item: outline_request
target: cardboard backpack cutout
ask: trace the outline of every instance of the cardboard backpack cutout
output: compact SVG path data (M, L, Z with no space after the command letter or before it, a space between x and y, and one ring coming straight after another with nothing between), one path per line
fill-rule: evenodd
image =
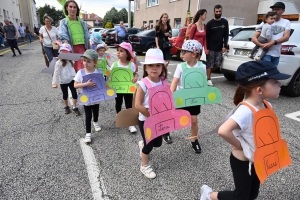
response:
M96 83L96 86L92 87L84 87L83 89L83 93L81 93L78 97L78 101L79 105L88 105L98 103L101 101L112 99L116 97L116 93L114 89L106 87L106 83L103 76L101 69L97 69L99 73L93 73L86 75L85 70L81 68L81 72L83 79L83 83L87 82L90 78L92 80L91 81Z
M107 59L110 59L110 55L106 53L105 52L104 57L103 59L98 59L98 63L96 67L96 68L100 68L102 70L103 74L103 75L107 76L110 75L110 72L107 68Z
M186 62L181 65L183 69L182 76L182 81L183 89L177 90L173 93L174 99L175 104L177 109L178 108L207 104L220 103L221 101L221 93L219 89L215 87L209 86L207 84L207 79L206 72L201 68L187 68ZM202 65L202 62L198 62L199 65Z
M191 126L191 117L189 112L185 110L175 110L174 103L171 91L168 84L166 80L162 80L163 85L152 87L150 82L145 78L141 79L145 84L148 90L149 94L149 108L150 116L145 120L144 127L145 138L147 144L152 140L162 135L172 131Z
M116 93L131 93L131 94L135 93L136 89L136 84L132 82L133 77L133 73L131 69L131 62L129 62L128 68L122 68L117 66L117 62L115 62L114 65L113 69L111 70L110 81L108 82L107 83L108 86L115 89L116 91Z
M53 74L55 69L56 61L57 63L58 59L57 57L53 57L52 61L50 62L49 67L44 68L41 72L42 73L46 73Z
M264 103L267 108L257 111L251 106L245 102L240 103L248 107L252 110L254 118L253 128L254 140L256 149L254 153L254 162L255 170L260 181L262 184L266 178L275 172L293 163L292 162L289 153L288 147L286 141L281 138L280 131L279 123L278 119L269 103L265 100Z

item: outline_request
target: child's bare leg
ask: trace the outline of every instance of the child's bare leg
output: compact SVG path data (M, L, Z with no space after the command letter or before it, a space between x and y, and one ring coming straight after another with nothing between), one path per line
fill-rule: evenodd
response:
M68 104L68 100L64 100L64 104L67 108Z
M213 200L218 200L217 195L218 197L218 192L214 192L210 193L210 198Z
M191 116L192 122L191 130L192 136L196 136L192 138L191 141L193 142L198 138L196 137L198 134L198 122L197 115L193 115Z
M78 107L77 106L77 99L72 99L73 107L74 108Z
M144 166L148 164L149 162L149 155L145 154L143 152L141 153L142 161L142 166Z

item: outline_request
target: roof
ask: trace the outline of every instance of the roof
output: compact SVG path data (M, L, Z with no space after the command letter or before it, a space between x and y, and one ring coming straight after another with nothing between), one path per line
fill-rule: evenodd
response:
M82 13L82 19L86 21L94 21L98 20L99 21L103 21L103 19L96 14L93 13L89 14Z

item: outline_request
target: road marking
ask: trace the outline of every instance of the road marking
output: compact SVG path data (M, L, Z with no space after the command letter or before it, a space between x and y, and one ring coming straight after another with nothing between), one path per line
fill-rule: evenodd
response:
M300 111L295 112L284 115L287 117L300 122Z
M211 79L213 79L224 78L224 76L218 76L214 77L211 77Z
M101 176L100 175L100 171L97 164L95 156L91 147L85 144L84 140L82 137L80 140L80 144L82 151L84 159L87 169L89 179L94 199L95 200L101 200L108 199L107 197L107 193L104 184L104 182ZM99 176L99 180L98 178Z

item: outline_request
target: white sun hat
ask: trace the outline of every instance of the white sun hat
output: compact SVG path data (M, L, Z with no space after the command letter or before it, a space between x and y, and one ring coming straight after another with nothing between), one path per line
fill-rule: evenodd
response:
M168 63L164 61L163 52L159 49L149 49L146 53L145 58L145 62L141 62L141 64L156 64L159 63L164 64Z

